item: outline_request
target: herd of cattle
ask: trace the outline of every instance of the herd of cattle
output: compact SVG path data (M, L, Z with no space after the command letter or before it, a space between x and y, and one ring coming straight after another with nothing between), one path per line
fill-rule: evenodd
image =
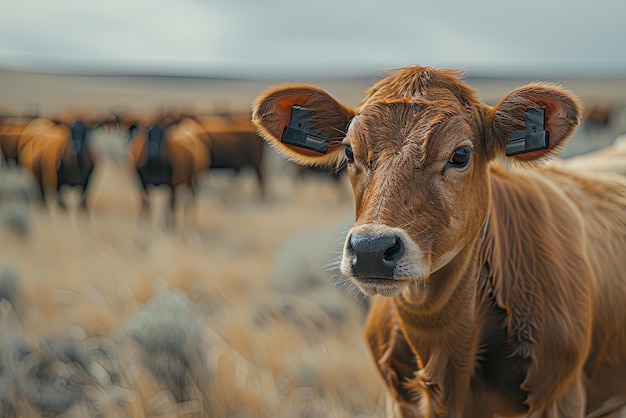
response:
M115 132L126 139L128 152L136 168L143 191L143 203L146 207L148 202L146 191L148 186L168 185L172 191L169 202L173 209L175 190L184 184L195 194L198 178L201 173L210 168L228 168L237 171L249 166L256 174L262 195L264 188L262 166L264 149L263 142L250 120L250 115L190 115L172 111L167 114L133 116L108 113L101 115L70 113L49 117L0 115L0 149L5 163L18 165L32 173L39 188L39 194L44 201L49 193L56 194L60 207L66 207L59 191L64 186L80 187L82 191L80 207L85 208L85 192L89 184L97 157L89 140L97 130Z

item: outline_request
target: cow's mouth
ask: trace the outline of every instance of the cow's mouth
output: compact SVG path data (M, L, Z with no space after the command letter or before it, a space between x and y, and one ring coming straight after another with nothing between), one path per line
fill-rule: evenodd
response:
M411 281L407 279L393 279L369 277L354 277L350 277L353 281L365 295L370 296L380 295L390 297L399 295Z
M379 295L391 297L399 295L405 289L424 282L427 272L425 267L427 263L420 248L403 229L381 224L369 223L353 227L346 238L341 266L341 271L344 277L349 278L367 296Z

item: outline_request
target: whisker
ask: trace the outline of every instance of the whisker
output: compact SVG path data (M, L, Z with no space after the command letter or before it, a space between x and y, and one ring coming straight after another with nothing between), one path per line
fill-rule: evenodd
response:
M426 233L427 232L432 228L432 225L420 231L418 231L418 236L419 236Z
M319 268L326 272L337 270L339 270L339 269L341 265L341 259L339 256L337 259L326 264L322 266Z
M337 235L337 236L333 241L333 243L339 244L340 243L344 243L346 239L349 232L349 228L348 230Z
M335 276L332 278L337 280L333 284L334 287L339 290L342 291L351 297L357 298L361 298L361 302L365 301L365 296L351 280L346 278L342 276Z
M416 221L416 219L412 219L404 224L401 224L396 227L400 229L406 229L404 230L411 228ZM418 236L420 236L425 233L429 231L433 226L434 225L429 225L428 227L420 231L418 231Z
M412 219L403 224L398 225L397 228L402 229L407 229L411 227L414 224L415 220L416 219Z

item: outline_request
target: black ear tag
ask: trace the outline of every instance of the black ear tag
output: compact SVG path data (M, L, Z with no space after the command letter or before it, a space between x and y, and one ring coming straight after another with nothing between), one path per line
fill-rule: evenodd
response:
M312 123L311 118L314 113L299 105L293 105L291 111L291 117L289 125L284 128L281 138L281 142L290 145L311 150L322 154L326 154L328 150L328 137L312 128Z
M508 137L506 148L506 155L511 156L543 149L547 149L549 145L549 132L544 130L545 118L545 108L531 108L526 110L525 115L525 129L521 131L512 132Z

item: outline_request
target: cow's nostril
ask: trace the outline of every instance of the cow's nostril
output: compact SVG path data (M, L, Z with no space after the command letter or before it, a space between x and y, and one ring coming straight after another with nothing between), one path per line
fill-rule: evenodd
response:
M350 263L352 267L352 273L356 276L383 279L389 279L393 278L396 265L405 251L401 237L392 234L388 235L374 235L370 234L354 233L348 239L346 247L346 254L349 258Z
M351 237L349 237L347 241L347 246L346 248L348 255L351 259L354 264L355 261L356 253L353 245Z
M395 239L394 244L384 252L383 257L384 261L388 262L392 262L398 260L402 255L403 251L403 247L402 242L400 238L396 236Z

